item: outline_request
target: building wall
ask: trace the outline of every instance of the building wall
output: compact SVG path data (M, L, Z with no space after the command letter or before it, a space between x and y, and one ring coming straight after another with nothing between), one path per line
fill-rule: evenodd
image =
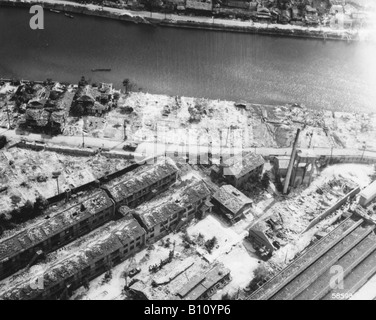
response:
M88 266L84 266L72 275L63 279L51 286L47 287L38 295L32 295L29 299L55 299L60 297L64 291L69 286L68 292L69 294L74 290L93 279L97 277L128 258L132 255L141 250L145 245L145 233L134 238L131 238L120 247L112 248L107 252L101 256L99 256L92 260Z
M42 250L44 254L54 251L95 229L113 219L115 215L115 206L113 201L111 199L112 206L90 216L86 219L78 222L75 225L67 227L61 229L59 233L55 234L41 242L36 244L32 247L15 255L7 262L0 262L0 279L3 279L8 276L25 267L32 262L32 259L36 257L36 253L38 250Z
M233 176L225 176L226 179L228 183L232 184L234 187L239 189L243 188L246 183L251 180L261 175L261 174L263 170L263 166L264 165L260 166L246 174L241 177L237 178Z
M151 198L167 189L172 183L176 182L178 174L175 172L165 177L161 180L140 190L121 200L116 202L116 207L117 209L124 205L125 205L131 208L134 208L145 201L150 200ZM156 189L157 193L152 193L153 189ZM111 193L111 191L108 192Z
M184 210L177 212L170 216L160 223L157 224L151 228L144 227L145 230L147 230L147 234L146 236L148 243L152 243L160 239L169 233L170 233L170 230L176 228L181 221L185 218L184 224L192 220L199 209L200 205L206 201L206 200L210 200L210 197L206 197L194 203L193 203ZM138 219L141 223L143 222Z

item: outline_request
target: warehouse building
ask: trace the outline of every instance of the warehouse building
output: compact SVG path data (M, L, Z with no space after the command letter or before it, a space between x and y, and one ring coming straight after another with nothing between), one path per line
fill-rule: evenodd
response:
M172 231L178 230L183 225L189 221L197 215L201 217L211 212L212 205L210 199L211 194L204 182L196 179L182 182L180 186L175 189L170 190L151 201L142 205L135 210L134 216L144 228L147 232L147 238L149 242L154 242Z
M103 190L97 190L89 195L86 199L81 202L75 204L65 210L47 215L42 219L38 219L35 223L26 228L22 231L8 238L4 239L0 242L0 280L22 268L32 264L37 259L44 254L49 253L83 235L112 219L115 214L115 207L114 203Z
M69 296L72 291L103 273L141 249L145 243L145 231L131 215L116 222L111 222L67 246L65 251L62 253L57 252L49 255L48 263L38 265L44 272L42 274L37 274L31 270L26 270L12 277L7 279L0 284L0 300L21 300L44 299L58 299L65 295Z
M177 180L179 170L173 160L167 157L168 158L162 158L156 163L152 165L146 165L144 169L131 176L126 177L125 180L115 184L111 183L103 186L104 189L107 190L116 203L117 208L124 205L133 208L145 201L149 200L159 193L165 190Z

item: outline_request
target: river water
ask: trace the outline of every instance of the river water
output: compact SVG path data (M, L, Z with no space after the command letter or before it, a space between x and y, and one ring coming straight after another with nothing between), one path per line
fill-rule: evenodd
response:
M30 15L26 9L0 7L0 77L11 77L37 80L52 79L77 83L82 75L94 82L101 81L114 83L120 89L123 78L129 78L146 92L233 100L246 100L251 102L267 104L301 103L309 107L335 110L376 112L376 45L367 43L353 43L244 34L147 26L100 18L78 15L73 19L49 11L45 11L45 29L34 31L29 28ZM111 72L90 72L94 68L112 68Z

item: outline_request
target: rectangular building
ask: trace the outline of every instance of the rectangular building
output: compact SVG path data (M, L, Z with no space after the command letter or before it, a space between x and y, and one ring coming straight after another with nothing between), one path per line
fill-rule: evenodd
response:
M36 286L32 281L37 275L30 270L26 270L0 283L0 300L18 300L45 299L58 298L65 294L69 295L71 291L79 287L85 283L105 272L142 248L145 243L145 231L133 217L128 217L115 222L111 222L67 246L65 251L62 253L57 252L49 255L47 263L37 265L44 271L39 280L43 284L43 287L37 285L39 281L36 277Z
M39 256L50 252L68 243L98 227L113 218L115 214L115 207L114 203L103 190L97 190L89 195L86 199L69 207L62 211L55 213L51 213L27 227L23 230L10 237L0 241L0 279L1 279L32 263Z
M225 185L220 187L218 191L214 193L212 201L216 208L220 212L232 223L237 221L246 213L250 211L253 203L251 199L231 185Z
M195 216L195 214L204 215L211 211L211 205L210 200L211 194L204 182L196 179L182 182L182 185L163 194L154 200L144 204L137 208L134 212L134 216L144 228L147 232L147 239L151 242L155 241L159 239L172 231L176 230Z
M364 207L366 207L370 202L376 198L376 181L375 181L361 191L359 200L359 204Z
M230 158L224 161L221 165L222 173L227 182L232 185L236 188L241 189L250 179L259 178L262 172L265 161L263 157L259 155L250 152L244 155L238 155Z
M161 158L156 164L144 166L146 167L132 176L128 176L125 180L115 184L109 184L104 186L114 200L117 208L124 205L133 208L146 200L149 200L157 194L165 190L177 180L179 170L173 160L167 157L168 158Z

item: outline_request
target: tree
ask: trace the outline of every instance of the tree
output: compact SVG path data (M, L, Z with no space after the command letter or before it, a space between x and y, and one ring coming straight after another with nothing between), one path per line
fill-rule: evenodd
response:
M85 78L86 77L82 76L81 79L78 84L79 87L83 87L87 85L88 83Z
M48 200L44 197L40 195L40 196L37 197L35 201L34 208L37 210L45 210L48 206Z
M83 116L85 111L82 105L80 104L74 104L76 105L72 106L71 111L72 115L75 116L79 117Z
M265 172L262 177L261 182L263 189L266 189L264 190L268 189L270 183L270 179L269 175Z

